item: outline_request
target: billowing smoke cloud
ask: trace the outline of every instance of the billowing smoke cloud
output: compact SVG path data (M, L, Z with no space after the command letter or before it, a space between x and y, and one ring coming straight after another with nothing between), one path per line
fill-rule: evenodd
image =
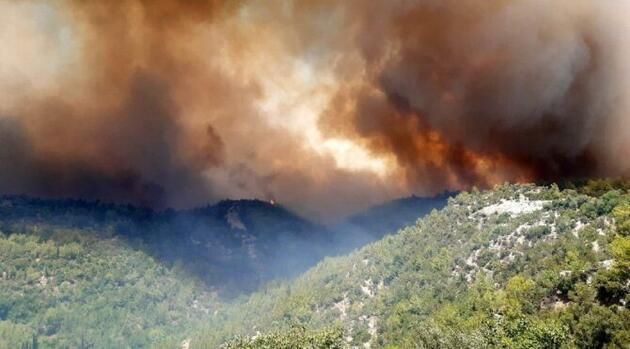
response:
M410 192L425 194L504 182L591 176L627 176L630 172L630 67L630 22L623 17L630 9L629 1L456 0L325 1L157 1L129 0L110 2L17 2L0 0L0 191L48 196L71 196L136 203L158 207L186 207L225 197L274 198L312 217L329 217Z
M12 105L3 112L2 133L10 136L1 138L3 152L13 161L3 161L0 185L5 192L25 192L38 195L73 196L130 202L161 207L170 204L181 204L180 197L185 200L208 198L210 186L201 173L204 168L219 164L223 148L222 141L210 122L204 125L193 136L180 125L180 109L175 100L174 91L191 62L175 57L176 45L170 43L168 39L196 21L192 14L207 13L210 21L219 6L199 2L173 7L171 3L151 2L151 7L143 3L123 2L110 3L94 2L76 2L61 8L50 7L43 3L24 4L2 3L14 12L7 16L24 16L22 27L35 26L33 37L23 37L21 31L8 38L8 54L21 55L22 41L37 40L45 44L56 39L56 45L39 45L32 54L43 56L23 57L27 60L21 68L28 74L14 78L26 80L26 86L8 86L3 92ZM52 76L29 75L29 66L49 64L47 60L66 55L72 57L63 61ZM39 79L51 79L51 86L36 90L27 85ZM210 84L222 85L221 77L210 72ZM51 26L59 31L53 34L45 33Z
M341 106L347 106L349 122L344 132L365 141L375 152L394 153L410 181L422 187L466 187L476 184L490 184L498 179L545 180L602 175L628 175L628 148L629 111L623 104L628 96L628 70L621 62L628 58L628 20L622 17L630 8L628 1L459 1L398 1L357 3L348 11L355 20L353 27L360 57L364 65L364 77L359 85L342 88L337 100L329 112L327 123L334 127Z

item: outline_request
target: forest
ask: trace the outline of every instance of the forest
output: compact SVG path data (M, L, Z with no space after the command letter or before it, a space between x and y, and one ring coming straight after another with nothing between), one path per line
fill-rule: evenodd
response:
M168 263L152 254L145 243L117 233L114 226L130 224L110 212L99 224L57 223L42 210L37 220L12 210L14 216L5 215L0 242L0 348L136 348L143 347L166 348L311 348L344 348L348 347L399 348L624 348L630 341L629 283L630 277L630 195L625 182L593 181L560 185L503 185L487 191L464 192L448 200L448 205L398 232L343 256L328 257L297 278L266 282L253 293L227 298L180 262ZM16 201L4 201L3 206L16 205Z

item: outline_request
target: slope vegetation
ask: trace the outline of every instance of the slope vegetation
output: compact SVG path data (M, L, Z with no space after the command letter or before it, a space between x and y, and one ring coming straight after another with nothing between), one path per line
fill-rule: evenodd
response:
M130 206L71 200L45 200L26 197L0 197L0 229L9 232L36 226L42 229L55 228L88 230L101 237L119 237L135 248L141 249L161 262L170 265L177 264L226 297L253 291L261 284L274 278L291 276L303 271L321 259L331 245L331 233L323 227L311 223L297 216L280 206L256 200L226 200L214 205L187 211L158 211ZM284 247L281 254L277 248L278 244Z
M264 283L277 278L289 278L312 266L324 256L338 254L345 249L357 247L361 240L343 234L360 234L348 231L333 231L306 221L280 206L256 200L226 200L214 205L187 211L158 211L130 206L71 200L48 200L17 196L0 197L0 348L140 348L154 346L169 348L178 347L200 325L211 321L237 297L255 290ZM321 338L317 333L311 338Z
M463 193L451 200L446 208L432 213L415 224L347 256L327 259L293 282L275 284L253 295L239 306L221 309L208 327L191 341L191 348L213 348L238 333L241 339L223 345L230 348L244 338L257 338L259 332L281 332L299 325L318 330L340 328L344 333L344 343L352 347L375 348L595 348L599 347L624 348L630 341L630 318L628 290L630 286L630 199L627 189L612 190L586 195L574 190L560 190L557 186L507 185L486 192ZM254 341L242 347L259 348Z
M56 229L32 226L27 230L18 228L0 233L0 348L18 348L27 343L26 348L139 348L161 343L168 347L174 343L193 325L204 321L217 303L216 295L209 292L183 269L166 267L142 251L133 249L119 239L98 237L85 230Z

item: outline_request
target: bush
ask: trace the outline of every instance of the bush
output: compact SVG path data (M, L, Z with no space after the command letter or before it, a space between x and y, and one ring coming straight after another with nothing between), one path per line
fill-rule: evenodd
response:
M298 348L303 349L341 349L347 347L343 339L343 331L339 328L334 328L317 331L308 331L302 326L294 326L286 331L282 331L246 338L237 338L221 346L222 349L294 349ZM203 343L195 343L192 347L193 349L200 348L204 348Z

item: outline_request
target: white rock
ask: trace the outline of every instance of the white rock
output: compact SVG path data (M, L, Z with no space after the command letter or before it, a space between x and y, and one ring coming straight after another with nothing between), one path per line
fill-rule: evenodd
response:
M502 199L500 203L494 204L486 207L480 210L479 212L485 215L500 214L507 213L513 216L534 212L542 209L548 201L539 200L535 201L531 201L522 195L518 200L508 200Z
M593 242L592 243L592 248L593 252L597 253L598 252L600 251L600 247L598 242L597 240Z

